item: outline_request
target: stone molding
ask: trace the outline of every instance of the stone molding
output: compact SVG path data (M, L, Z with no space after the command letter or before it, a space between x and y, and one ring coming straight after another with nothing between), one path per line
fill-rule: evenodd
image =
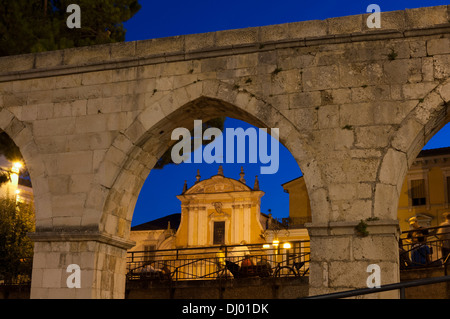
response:
M128 240L115 236L110 235L103 232L93 231L39 231L32 233L27 234L33 242L69 242L92 241L99 242L123 249L128 249L134 246L136 242Z
M305 226L308 230L310 236L322 236L355 235L355 227L358 225L359 221L334 221L336 222L322 223L306 223ZM389 220L387 219L385 220L364 221L367 225L367 229L370 234L380 235L385 234L391 235L394 233L399 232L399 224L398 220Z

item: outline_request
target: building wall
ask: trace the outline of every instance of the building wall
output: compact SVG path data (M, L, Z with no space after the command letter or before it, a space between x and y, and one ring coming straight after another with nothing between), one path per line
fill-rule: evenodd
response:
M311 218L311 209L310 202L305 182L303 176L288 182L282 185L285 190L285 192L289 193L289 217L293 219L306 219Z
M400 193L398 208L398 218L401 231L409 230L409 226L408 219L415 216L418 218L418 223L425 227L432 227L437 226L444 221L443 214L449 210L449 203L448 192L449 186L447 182L447 177L450 176L450 150L446 153L438 156L419 157L413 164L407 174ZM424 182L424 186L426 201L423 205L414 205L412 198L412 189L411 182L422 178Z
M159 247L162 242L164 237L162 236L164 232L164 230L154 230L150 231L132 231L130 237L130 239L136 242L136 245L129 250L130 251L142 251L146 250L146 247L151 246Z
M275 280L269 280L266 278L248 278L225 282L216 280L191 281L179 282L168 290L166 282L155 282L128 284L126 294L126 299L191 299L193 295L198 299L293 299L307 297L309 292L308 277L300 277L298 278L278 278Z
M214 222L225 222L225 236L223 245L238 245L244 242L248 244L265 243L263 236L265 229L267 217L260 213L260 200L264 193L258 189L254 190L239 181L217 175L198 183L177 197L181 203L181 220L178 228L174 233L169 233L165 230L132 231L130 239L137 243L130 251L143 250L144 246L155 245L155 249L168 249L220 245L214 242ZM217 192L210 192L211 189L217 189ZM216 207L217 202L220 206Z
M254 190L243 183L243 182L224 177L219 169L219 174L208 179L200 181L182 194L176 197L181 201L182 214L181 222L175 237L176 247L210 246L219 244L214 242L214 227L216 222L224 222L225 229L224 240L221 244L232 245L239 244L244 241L247 243L256 243L263 242L261 235L264 229L261 223L260 204L260 200L264 193L258 189Z
M248 202L244 204L232 201L222 201L223 207L223 214L218 214L211 204L217 200L214 196L201 202L201 204L196 204L190 207L183 208L180 226L176 234L176 247L209 246L213 246L214 232L214 222L225 222L225 244L229 245L238 244L242 241L249 243L257 243L262 241L260 235L263 230L259 216L259 205L252 204Z

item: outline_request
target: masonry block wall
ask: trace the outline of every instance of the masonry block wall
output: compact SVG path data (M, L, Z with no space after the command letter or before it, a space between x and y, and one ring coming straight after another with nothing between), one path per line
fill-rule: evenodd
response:
M450 6L433 7L381 13L382 29L369 29L366 24L367 15L362 15L261 27L88 47L0 58L0 126L20 147L32 179L36 209L35 258L31 294L33 298L65 297L72 298L124 298L124 253L132 244L128 239L133 211L140 189L157 159L169 147L171 131L177 127L193 128L193 120L225 116L235 117L260 127L280 128L280 139L296 159L304 175L311 202L312 223L308 225L311 238L311 260L310 294L317 294L366 286L368 264L380 264L382 284L399 281L397 240L398 228L396 213L398 197L407 168L431 136L449 121L450 79ZM65 268L72 261L78 262L84 275L80 292L67 288ZM360 237L355 232L355 225L368 218L369 237Z

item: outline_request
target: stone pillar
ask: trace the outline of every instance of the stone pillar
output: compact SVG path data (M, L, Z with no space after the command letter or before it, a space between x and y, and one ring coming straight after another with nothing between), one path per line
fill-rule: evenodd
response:
M359 235L356 230L357 222L331 222L327 224L307 224L310 237L311 253L310 274L310 292L311 296L368 287L367 280L371 273L367 271L367 267L372 264L379 265L381 272L381 285L399 282L400 278L399 269L399 252L398 243L399 233L398 220L378 220L374 221L367 221L366 236ZM399 291L393 291L363 296L363 298L399 298Z
M135 243L97 232L81 232L37 232L30 235L34 242L34 252L31 294L31 299L113 299L123 299L125 295L126 253ZM78 265L80 270L80 287L69 288L67 284L68 277L74 274L73 270L69 272L67 267L72 264Z

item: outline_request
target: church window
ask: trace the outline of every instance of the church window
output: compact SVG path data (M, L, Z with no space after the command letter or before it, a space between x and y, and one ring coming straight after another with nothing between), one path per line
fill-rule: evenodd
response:
M215 222L214 223L213 243L215 245L217 245L225 244L225 222L223 221L217 221Z

